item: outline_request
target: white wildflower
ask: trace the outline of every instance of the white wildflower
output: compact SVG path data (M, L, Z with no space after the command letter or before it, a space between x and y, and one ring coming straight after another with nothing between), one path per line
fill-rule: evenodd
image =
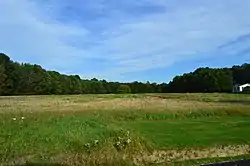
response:
M86 143L84 146L88 148L90 147L90 143Z
M99 140L96 140L94 142L96 146L99 142Z
M127 139L126 142L128 144L132 143L131 142L131 139Z
M16 118L12 118L13 121L16 121Z
M22 120L26 119L24 118L26 117L21 117Z

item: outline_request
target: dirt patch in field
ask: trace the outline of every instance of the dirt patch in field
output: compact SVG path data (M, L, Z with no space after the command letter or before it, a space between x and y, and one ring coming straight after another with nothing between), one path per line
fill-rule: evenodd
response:
M210 158L231 157L243 155L250 154L250 145L238 145L236 146L228 146L218 147L199 149L189 149L175 150L177 149L169 150L164 150L160 151L156 150L151 153L142 152L138 155L132 154L125 154L121 152L113 151L114 152L100 151L89 155L79 154L69 154L71 153L57 155L52 157L48 158L50 162L63 164L68 165L80 166L85 165L114 165L121 164L123 160L124 162L133 163L138 166L143 165L166 163L200 159L206 158L206 159ZM23 157L15 159L14 161L10 161L5 164L5 163L0 164L2 166L7 166L19 164L24 164L28 162L33 162L32 156L26 156L28 157Z
M150 154L142 154L134 158L134 162L138 165L141 165L141 163L162 163L180 161L192 160L205 158L209 158L232 157L241 155L250 154L250 146L248 145L240 145L236 146L229 146L217 147L202 149L192 149L176 150L156 151Z

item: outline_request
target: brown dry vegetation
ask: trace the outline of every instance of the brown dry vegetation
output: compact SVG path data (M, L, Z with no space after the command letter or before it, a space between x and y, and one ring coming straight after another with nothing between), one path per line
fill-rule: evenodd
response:
M245 110L246 108L250 108L250 105L245 105L239 104L237 105L233 103L227 102L222 102L214 101L210 102L195 100L186 100L186 98L177 98L171 97L167 98L159 96L151 95L146 95L139 98L134 98L129 96L124 98L105 98L102 94L98 97L93 97L86 95L73 95L71 96L62 96L58 97L54 96L28 96L6 97L0 97L0 112L13 111L26 111L30 112L43 111L81 111L104 110L133 110L158 111L193 111L200 110L229 109L236 108L239 110Z
M238 156L248 154L250 154L250 145L236 145L234 146L222 146L206 148L199 149L197 148L193 148L176 150L176 149L161 151L155 150L151 152L146 152L142 148L140 152L131 154L124 152L117 153L115 149L105 148L100 149L99 151L95 151L87 155L78 153L72 154L74 153L68 154L62 154L54 156L49 156L48 160L53 163L60 163L60 165L68 166L72 165L76 166L91 165L95 166L96 165L122 165L123 161L124 164L129 163L140 166L141 165L146 165L166 163L170 164L174 162L177 162L189 160L194 160L206 158L210 158L231 157ZM32 161L34 156L30 155L29 156L21 157L6 163L0 163L1 166L14 166L17 164L21 165L27 163L27 161Z
M197 148L176 150L177 149L172 150L158 151L154 151L150 154L142 154L142 155L135 158L134 157L135 163L141 164L139 163L160 163L177 161L181 161L198 159L207 158L226 157L230 156L230 157L242 155L250 153L250 146L248 145L238 145L234 146L230 146L212 147L208 148L198 149Z

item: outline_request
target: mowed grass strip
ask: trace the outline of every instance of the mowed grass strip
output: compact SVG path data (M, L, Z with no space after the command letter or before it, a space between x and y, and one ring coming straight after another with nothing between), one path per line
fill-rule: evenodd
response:
M121 122L121 124L124 128L132 130L138 133L149 141L156 148L174 148L197 147L206 147L219 145L246 144L250 144L250 133L249 135L250 127L250 117L229 117L213 118L199 117L199 119L185 118L187 119L180 119L170 120L172 119L155 121L153 120L139 120L133 121Z

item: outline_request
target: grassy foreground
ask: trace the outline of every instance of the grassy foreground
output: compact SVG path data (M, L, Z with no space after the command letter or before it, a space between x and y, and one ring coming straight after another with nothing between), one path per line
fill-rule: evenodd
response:
M250 153L250 95L219 94L142 94L140 95L93 95L71 96L36 96L0 97L0 165L36 165L40 164L49 165L55 164L60 165L163 165L191 165L238 158L248 157Z

